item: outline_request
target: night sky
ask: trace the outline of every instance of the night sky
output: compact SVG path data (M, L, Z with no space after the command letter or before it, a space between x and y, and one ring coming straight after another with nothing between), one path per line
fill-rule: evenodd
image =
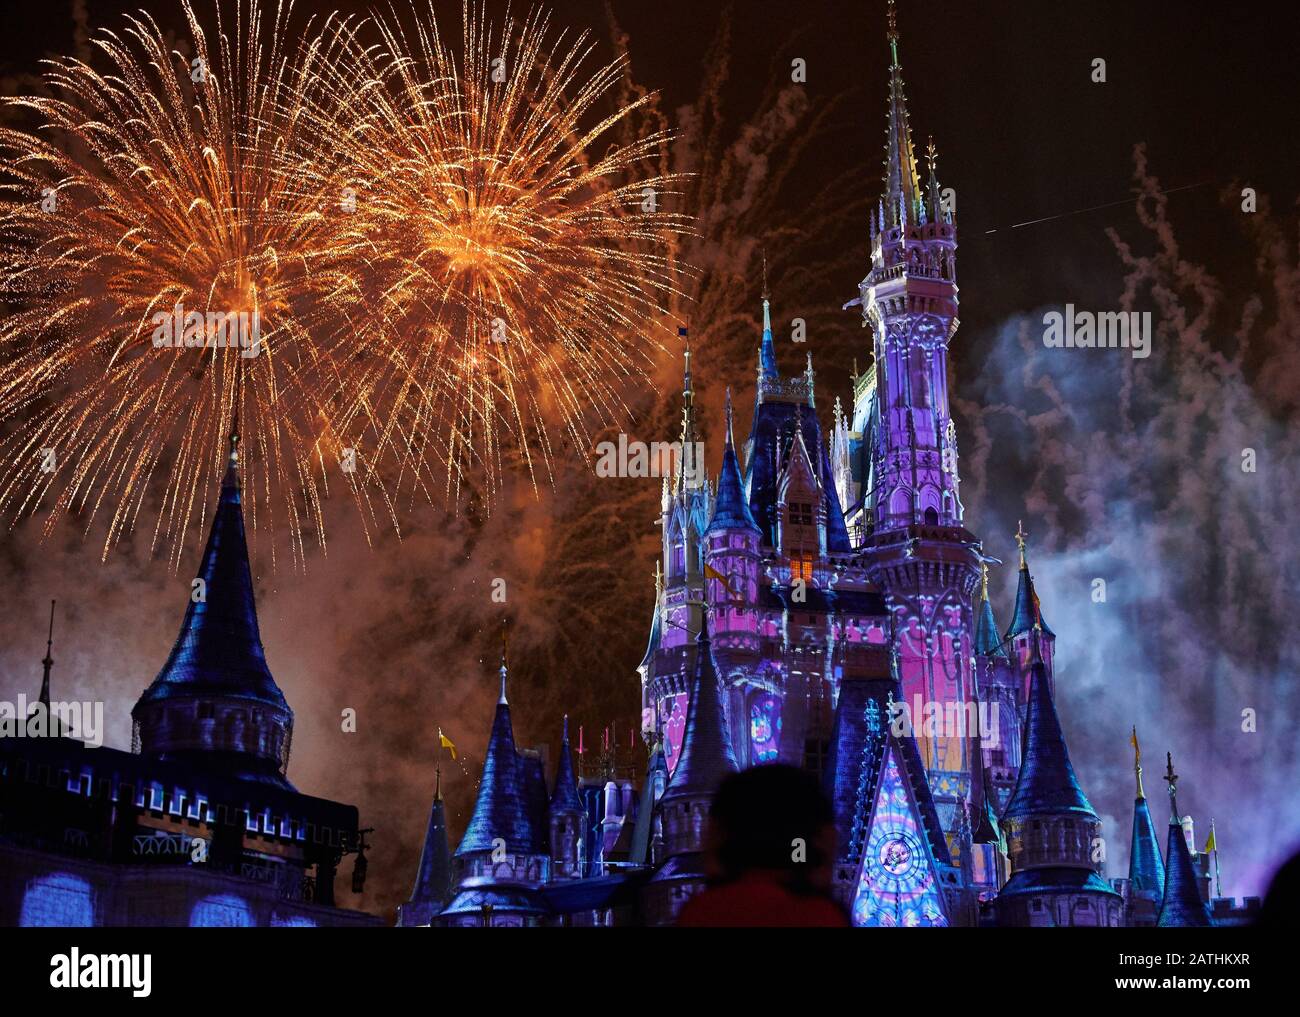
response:
M1286 636L1300 572L1295 536L1300 485L1300 270L1298 258L1300 12L1252 5L901 2L900 51L915 141L936 140L941 184L956 189L962 317L951 359L967 526L1010 563L1016 521L1023 518L1044 615L1058 635L1057 694L1076 769L1105 826L1112 876L1126 872L1132 790L1129 726L1139 725L1152 800L1165 750L1175 753L1181 806L1196 818L1199 843L1215 818L1227 896L1261 892L1274 865L1299 844L1297 642ZM519 744L556 746L566 711L591 742L612 722L623 745L639 716L637 675L650 619L659 481L594 479L585 450L570 450L553 492L514 479L492 518L416 505L404 520L402 540L384 532L368 547L345 499L330 505L328 556L314 554L303 573L270 569L266 534L254 537L261 628L270 666L297 716L289 777L302 792L357 804L375 842L366 897L341 901L388 915L410 889L432 792L437 726L461 747L464 767L443 767L454 838L468 816L494 699L500 606L489 601L491 579L508 579L513 720ZM887 76L884 3L657 3L559 3L553 24L593 30L601 59L627 48L634 82L659 93L658 108L678 134L673 169L698 174L677 201L700 222L690 257L703 271L690 304L674 308L698 346L696 385L711 472L718 468L724 387L733 386L739 432L748 429L758 331L761 247L770 257L774 316L808 318L810 344L778 348L783 372L796 373L812 350L823 424L871 345L856 313L839 311L868 269L866 211L879 195ZM179 624L207 523L193 530L179 575L135 533L101 563L102 532L68 520L42 542L38 520L23 520L0 543L0 698L38 691L47 601L57 598L55 697L105 699L109 745L129 746L129 708L163 663ZM41 56L80 52L88 29L114 25L140 3L11 0L0 14L0 90L30 93ZM1153 356L1138 362L1119 351L1044 349L1042 313L1069 303L1081 308L1151 310L1157 327ZM659 355L659 392L629 392L633 416L605 433L671 441L679 413L679 350ZM1006 567L992 577L998 621L1006 625L1016 576ZM144 4L161 25L179 25L176 3ZM1244 186L1259 192L1259 212L1240 211ZM807 84L790 83L793 58L807 60ZM339 730L344 708L358 710L358 732ZM1091 581L1106 578L1108 602L1092 603ZM1258 472L1239 469L1244 447L1257 450ZM1089 79L1095 57L1108 63L1104 85ZM1244 709L1257 711L1257 731L1242 732ZM459 24L460 4L445 3L449 27Z

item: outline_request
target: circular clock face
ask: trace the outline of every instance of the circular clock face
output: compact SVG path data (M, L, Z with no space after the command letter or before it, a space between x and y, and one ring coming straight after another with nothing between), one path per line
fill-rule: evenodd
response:
M878 859L883 869L895 877L903 877L915 868L920 857L919 847L908 833L898 833L889 836L880 845Z

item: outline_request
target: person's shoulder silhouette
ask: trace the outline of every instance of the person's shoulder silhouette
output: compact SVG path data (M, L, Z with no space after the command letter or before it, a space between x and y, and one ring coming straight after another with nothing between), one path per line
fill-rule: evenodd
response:
M710 809L708 850L715 877L710 886L687 902L677 921L681 927L848 927L847 915L829 894L835 850L835 835L833 810L812 774L784 764L762 764L729 777L719 788Z

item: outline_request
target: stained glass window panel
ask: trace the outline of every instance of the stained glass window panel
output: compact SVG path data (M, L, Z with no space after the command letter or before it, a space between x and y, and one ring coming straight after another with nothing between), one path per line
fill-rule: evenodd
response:
M924 839L925 834L917 820L892 747L888 751L882 777L879 783L852 912L853 925L861 927L935 927L948 925L941 893Z

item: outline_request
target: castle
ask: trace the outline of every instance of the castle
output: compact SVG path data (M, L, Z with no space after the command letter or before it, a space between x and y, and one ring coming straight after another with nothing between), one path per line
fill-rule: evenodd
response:
M833 891L856 926L1197 926L1243 924L1259 905L1214 896L1210 851L1196 851L1189 820L1178 812L1174 763L1168 762L1169 821L1163 850L1135 756L1136 788L1128 875L1107 880L1098 818L1072 768L1054 692L1055 639L1035 591L1024 530L1018 530L1019 582L1009 626L1000 630L987 591L987 554L963 520L957 437L948 402L947 348L957 329L956 220L938 182L932 145L925 189L914 157L891 3L889 108L884 191L870 222L871 265L853 301L872 337L873 366L854 378L851 413L836 404L829 436L818 422L811 357L802 375L781 376L765 291L753 412L744 446L737 444L728 396L722 467L715 485L683 461L661 498L662 552L647 650L637 670L647 758L641 789L607 765L585 775L574 770L567 722L554 778L548 783L542 754L515 744L506 655L473 816L453 854L440 790L436 791L411 898L399 909L399 926L672 924L686 900L705 886L704 831L712 795L728 773L778 760L817 773L833 806L838 843ZM343 856L354 854L353 889L365 883L365 832L354 807L301 794L286 778L294 715L270 672L259 634L243 522L236 435L196 585L170 657L135 705L133 750L92 749L69 737L0 738L0 925L375 925L377 917L336 907L333 884ZM695 443L694 388L687 346L683 393L683 449ZM52 659L48 642L38 713L50 716Z
M293 727L293 713L268 668L259 631L242 514L237 435L233 437L214 520L177 639L168 659L133 708L133 751L87 745L57 729L50 731L52 654L48 642L41 693L32 717L43 737L0 737L0 926L371 926L383 923L373 915L337 907L334 883L343 856L356 854L352 885L359 892L365 878L364 835L356 807L301 794L286 777Z
M448 850L442 802L435 800L417 884L399 925L671 924L686 899L704 886L703 835L711 795L727 773L774 760L818 773L834 807L839 845L834 887L855 926L1210 925L1243 922L1250 909L1210 898L1208 855L1196 853L1173 798L1177 779L1170 761L1171 824L1163 856L1138 770L1129 875L1108 883L1099 846L1101 822L1075 776L1054 699L1055 635L1043 616L1028 562L1026 534L1018 530L1019 582L1010 624L1001 631L989 598L984 544L964 525L956 428L949 408L948 347L958 328L957 222L938 180L932 142L924 187L911 140L892 1L885 185L870 222L871 264L853 301L872 340L872 367L853 378L851 413L836 400L831 434L824 436L817 416L811 355L801 376L780 374L765 285L753 412L743 449L737 444L728 392L723 459L716 486L683 463L661 494L662 557L647 650L638 670L648 764L640 794L611 770L575 781L567 731L550 793L537 754L514 744L503 659L500 695L473 817L453 857ZM694 448L696 422L689 343L685 355L682 449Z

